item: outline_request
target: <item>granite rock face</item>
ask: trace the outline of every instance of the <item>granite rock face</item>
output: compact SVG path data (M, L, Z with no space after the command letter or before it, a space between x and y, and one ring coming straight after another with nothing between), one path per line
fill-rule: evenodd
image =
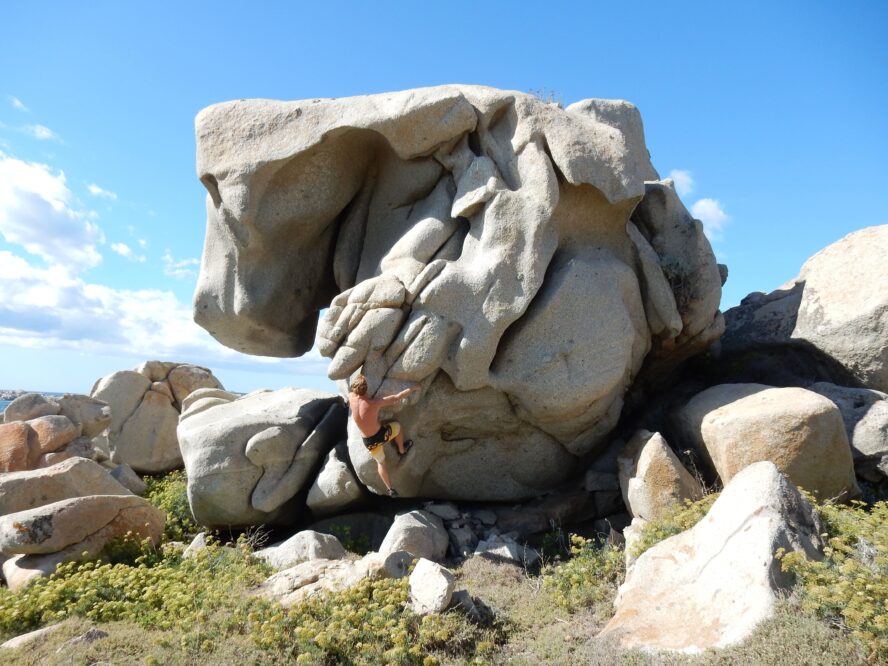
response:
M108 434L110 453L112 462L128 464L136 473L160 473L183 467L176 432L182 403L189 394L199 388L222 389L221 385L209 370L194 365L169 362L147 361L134 370L117 371L98 380L91 393L93 397L107 402L111 410L111 421Z
M641 555L629 572L615 602L616 613L600 634L615 639L621 647L694 653L735 644L746 638L760 622L773 615L779 592L791 588L793 576L783 572L775 554L779 548L804 552L809 558L821 559L820 526L814 510L793 485L769 462L758 462L747 467L730 482L707 515L693 528L659 543Z
M805 385L819 381L867 388L888 392L888 291L884 286L888 280L888 265L884 261L888 248L888 224L859 230L828 246L807 260L796 278L769 294L755 293L746 297L741 304L725 313L727 328L719 349L724 362L738 356L755 373L742 380L785 385Z
M188 480L188 497L195 520L206 526L240 526L294 523L299 517L299 509L292 501L299 491L311 485L313 477L325 456L344 436L345 410L341 399L328 393L301 389L283 389L276 391L260 391L240 397L214 389L200 389L187 398L177 432Z
M360 369L368 377L371 392L381 396L418 383L423 390L393 410L417 445L409 456L389 463L394 485L402 495L501 501L534 496L565 478L583 455L603 444L619 418L625 394L643 368L653 375L705 347L722 332L720 273L700 224L689 216L669 181L660 181L648 157L639 112L628 102L586 99L565 109L520 92L456 85L353 98L288 102L244 100L210 106L197 116L198 175L207 189L207 233L194 308L196 321L223 343L244 353L296 357L316 345L330 360L329 377L344 380ZM385 491L355 429L349 429L349 453L359 479L377 493Z
M686 441L692 444L712 466L725 484L748 465L761 461L771 461L795 484L825 499L854 497L860 492L855 479L851 450L841 414L834 402L812 391L794 387L777 388L756 384L725 384L712 387L698 394L679 411L677 419Z

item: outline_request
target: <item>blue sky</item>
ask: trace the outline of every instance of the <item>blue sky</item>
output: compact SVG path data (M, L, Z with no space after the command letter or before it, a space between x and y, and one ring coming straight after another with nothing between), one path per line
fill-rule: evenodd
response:
M276 360L245 357L222 347L190 322L190 301L203 239L205 194L194 173L193 116L206 105L230 99L256 97L287 99L348 96L460 81L535 92L569 103L586 97L627 98L641 109L653 162L663 177L675 171L685 204L705 220L718 257L731 268L722 307L731 307L752 290L770 291L795 275L807 256L854 229L888 222L882 195L888 182L888 39L888 2L604 3L397 3L189 2L115 3L10 2L0 6L0 388L87 392L97 377L153 357L209 365L231 390L289 386L329 387L321 359Z

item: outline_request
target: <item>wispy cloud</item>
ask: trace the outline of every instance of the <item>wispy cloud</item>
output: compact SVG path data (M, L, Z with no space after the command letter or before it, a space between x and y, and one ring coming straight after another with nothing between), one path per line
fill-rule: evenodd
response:
M298 360L270 359L248 356L222 346L193 321L191 306L180 301L172 291L119 289L86 281L59 265L42 268L33 265L24 258L5 250L0 250L0 343L36 349L69 349L91 354L124 355L187 361L213 368L223 367L255 371L294 371L303 374L325 377L328 362L313 351Z
M8 99L10 103L13 108L19 111L26 112L30 112L30 109L18 98L9 94Z
M123 257L131 261L142 263L146 262L146 257L143 255L136 255L132 249L127 244L117 242L110 245L111 250Z
M60 136L44 125L38 124L24 126L23 130L30 135L39 140L44 140L61 141Z
M690 211L694 218L698 219L703 223L705 231L710 240L720 240L723 232L725 228L730 221L730 217L725 211L722 205L718 200L710 198L703 198L694 203Z
M695 183L690 171L679 169L674 169L670 172L668 177L674 181L675 188L680 197L685 197L693 192Z
M106 198L112 200L117 200L117 195L115 192L107 190L93 183L86 186L90 194L93 196L101 198Z
M141 249L146 249L148 245L148 241L145 239L138 239L138 243Z
M32 255L38 256L48 262L64 266L74 272L98 265L102 258L96 246L106 241L104 235L94 220L94 214L75 207L74 198L67 186L65 174L61 171L54 173L47 165L19 160L0 153L0 233L7 242L19 245Z
M193 278L197 276L197 268L200 263L199 259L193 258L188 258L179 260L175 260L168 248L162 257L165 275L181 279L188 278Z

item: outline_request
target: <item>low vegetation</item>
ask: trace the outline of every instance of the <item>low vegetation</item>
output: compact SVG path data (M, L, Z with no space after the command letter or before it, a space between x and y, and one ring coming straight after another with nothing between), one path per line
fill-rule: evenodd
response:
M184 470L178 470L163 476L153 477L146 477L147 490L145 496L147 500L166 513L165 539L175 541L182 541L195 534L201 529L194 520L187 497L187 478Z
M0 654L0 661L25 665L109 662L116 664L395 664L410 665L503 664L685 664L706 665L748 663L777 665L875 663L886 662L886 608L888 597L888 507L883 502L872 507L819 505L829 544L824 561L811 562L796 554L786 554L782 565L798 577L798 586L773 619L765 623L742 645L693 657L622 652L594 637L612 615L614 597L624 576L624 551L573 535L551 541L568 546L550 549L549 562L538 572L474 557L456 569L457 587L467 589L492 611L473 621L458 610L422 618L409 611L407 579L364 581L351 590L313 598L288 609L254 594L256 586L271 573L267 565L253 557L249 538L225 546L213 541L194 558L182 559L181 548L167 545L159 549L125 540L107 550L105 562L71 563L15 594L0 588L0 639L62 621L61 629L37 647ZM150 480L149 498L170 516L166 539L182 541L197 530L186 505L183 474ZM716 496L708 496L646 527L638 554L661 540L692 526L709 510ZM94 643L58 648L93 625L106 630L110 636ZM363 550L364 546L342 534L352 548Z

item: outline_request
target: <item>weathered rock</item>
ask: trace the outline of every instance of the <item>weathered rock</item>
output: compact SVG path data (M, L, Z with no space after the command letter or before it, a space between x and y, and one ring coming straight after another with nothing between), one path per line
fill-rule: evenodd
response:
M85 458L74 457L47 468L29 471L14 472L0 475L0 515L4 515L35 508L62 500L93 495L128 495L129 490L116 481L103 467Z
M198 366L187 364L182 364L171 370L167 378L177 405L181 409L182 402L190 393L200 388L223 389L222 385L210 370Z
M64 447L64 452L73 457L80 457L95 461L102 457L100 451L96 449L92 438L84 437L78 437Z
M641 429L627 444L626 456L619 459L619 481L625 505L633 516L648 520L660 519L670 510L683 504L685 500L697 501L704 494L701 484L686 470L660 433L651 433Z
M199 551L207 550L207 536L206 532L200 532L194 536L194 537L188 546L183 550L182 557L184 559L189 559L195 557Z
M97 628L93 627L82 634L62 644L56 651L58 655L66 652L71 649L81 645L89 645L97 641L109 637L108 633Z
M713 387L697 395L678 412L679 425L684 435L712 464L722 481L727 483L750 463L766 460L771 461L797 485L824 498L853 496L859 493L854 474L851 452L841 414L832 401L811 391L798 388L775 388L757 384L726 384Z
M277 570L282 570L304 561L321 559L328 560L343 559L347 553L337 538L333 536L309 530L305 530L296 533L288 539L272 546L255 551L255 556L265 561Z
M456 558L464 558L473 554L478 543L478 539L474 531L468 527L463 526L461 527L454 527L448 528L448 532L451 551Z
M424 558L434 561L442 561L446 554L449 541L448 534L440 518L425 511L415 510L397 515L380 548L380 553L385 554L401 551L409 552L416 557Z
M424 615L443 612L450 604L455 585L455 578L449 570L436 563L424 558L420 558L409 578L410 603L413 611L419 615Z
M119 371L100 379L92 389L92 397L107 402L110 406L112 418L108 434L111 461L128 464L137 473L160 473L181 467L183 463L176 435L176 429L182 402L192 391L202 387L221 389L221 385L209 370L191 365L148 360L133 371Z
M246 526L260 524L293 523L300 515L290 500L311 481L311 476L327 453L344 435L345 410L340 398L323 392L299 389L282 389L255 393L224 402L215 392L187 403L178 428L178 438L188 477L188 497L195 519L205 526ZM202 404L204 400L213 402L208 409Z
M412 556L402 552L396 552L385 555L378 553L370 553L361 559L356 561L342 559L332 560L310 560L274 574L259 586L258 594L267 598L278 599L283 606L290 606L320 593L338 591L352 587L367 578L375 579L399 577L406 575L407 564L412 560Z
M448 503L429 503L424 506L424 510L437 516L443 520L448 521L456 520L460 518L461 514L458 508L455 504L447 502Z
M107 403L85 395L75 394L66 394L57 400L60 409L59 414L68 417L72 422L80 425L82 429L81 435L90 438L97 436L111 424L111 410Z
M727 328L721 343L722 365L751 367L744 374L749 380L800 385L821 381L850 385L858 383L865 387L888 392L888 293L883 287L888 279L888 268L883 260L888 248L888 224L853 232L809 258L796 278L769 294L752 294L725 314Z
M620 490L620 483L617 475L593 470L588 470L585 475L584 480L584 489L590 492L599 491L609 491Z
M135 473L129 465L122 463L115 466L110 470L110 474L115 480L137 496L143 496L147 489L147 485L140 476Z
M0 472L12 472L30 469L36 462L38 455L31 455L31 448L29 442L34 435L27 423L23 422L12 422L0 424Z
M60 414L60 408L58 404L40 394L34 393L28 393L15 398L5 409L3 413L3 419L4 423L9 423L17 421L25 421L42 416Z
M585 100L563 109L523 93L476 86L445 86L365 97L297 102L246 100L210 106L197 117L198 173L208 192L207 242L195 299L195 320L221 342L246 353L295 357L313 346L318 311L327 308L317 332L318 349L331 360L330 377L343 380L360 367L378 396L418 383L423 390L392 410L416 445L410 456L389 462L394 485L403 496L506 501L537 496L574 473L578 459L606 442L621 413L624 395L644 366L652 373L706 347L721 331L719 271L707 239L665 181L659 183L645 147L640 114L630 103L611 100ZM359 479L378 494L385 490L355 428L349 428L349 453ZM261 252L244 252L246 226L263 247Z
M165 520L164 514L141 498L131 495L96 495L63 500L0 517L0 552L9 555L19 555L4 562L3 572L10 589L19 589L36 577L50 575L58 565L64 562L96 557L111 540L129 533L140 539L150 539L155 545L160 542Z
M320 516L338 513L351 509L362 503L366 494L363 487L357 479L349 464L347 447L343 445L337 445L327 455L318 474L309 490L306 501L306 505L315 515Z
M54 553L75 545L92 548L94 554L111 539L131 531L142 538L150 538L157 543L161 535L165 520L162 513L145 500L128 493L121 495L92 495L65 499L9 514L0 517L0 552L7 554L39 554Z
M888 475L888 394L873 390L852 388L821 382L807 388L832 400L838 407L844 421L857 473L871 481L876 482Z
M644 553L634 564L618 594L615 614L602 632L601 637L614 639L622 648L638 648L693 653L734 644L746 638L760 622L773 615L779 591L790 589L792 576L783 572L775 554L780 547L788 551L802 550L808 557L820 558L820 526L812 508L771 462L758 462L749 466L733 478L705 518L692 529L661 542Z
M65 622L60 622L11 638L0 645L0 649L15 649L33 647L44 641L50 636L65 626Z
M72 422L68 417L60 415L48 415L32 419L27 422L36 435L34 442L40 455L55 452L70 443L81 434L81 426Z
M527 567L531 567L539 561L540 555L536 550L526 545L519 544L515 539L507 535L494 534L486 539L478 542L474 555L486 558L495 561Z

